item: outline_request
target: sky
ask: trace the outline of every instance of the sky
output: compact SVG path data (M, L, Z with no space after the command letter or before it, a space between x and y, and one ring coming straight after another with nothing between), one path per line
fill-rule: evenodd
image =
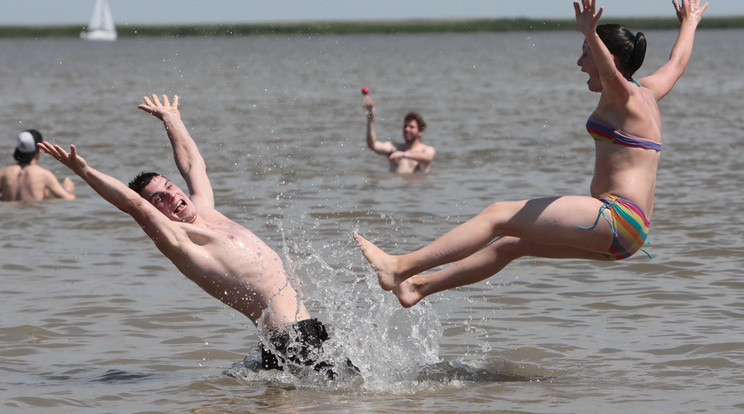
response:
M108 0L116 25L134 24L236 23L330 21L355 21L466 18L511 18L518 17L560 19L573 18L572 0L210 0ZM91 15L94 0L0 0L0 25L86 25ZM605 7L604 17L640 17L675 16L670 0L599 0L597 5ZM744 16L744 0L710 0L711 5L705 14L711 16Z

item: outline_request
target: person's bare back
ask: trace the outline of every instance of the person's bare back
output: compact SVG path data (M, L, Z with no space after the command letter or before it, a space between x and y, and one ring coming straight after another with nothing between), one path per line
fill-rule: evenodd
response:
M72 184L68 177L65 180L64 187L60 186L55 176L49 171L35 164L22 167L18 165L13 165L0 169L0 196L3 201L43 201L47 195L47 188L53 188L57 191L51 194L54 195L60 194L60 198L70 199L75 198L72 189Z

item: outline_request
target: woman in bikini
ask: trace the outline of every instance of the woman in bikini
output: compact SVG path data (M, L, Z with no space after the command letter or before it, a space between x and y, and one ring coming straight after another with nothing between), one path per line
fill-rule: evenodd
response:
M425 247L408 254L391 256L355 232L353 236L375 271L383 290L392 290L404 307L413 306L426 296L448 289L481 281L497 273L513 260L525 256L552 258L574 258L598 260L618 260L626 258L641 249L647 235L653 210L655 184L661 149L661 119L657 102L668 94L685 70L691 54L695 32L708 3L701 6L699 0L674 0L673 4L682 25L668 62L650 76L635 80L632 75L642 64L646 47L643 33L634 34L622 25L597 25L603 9L596 10L596 0L574 1L577 25L585 37L578 65L589 75L588 90L600 93L599 103L587 123L587 130L594 139L596 150L594 174L590 188L591 196L565 196L493 203L472 219L460 225ZM420 273L448 263L452 265L431 273Z

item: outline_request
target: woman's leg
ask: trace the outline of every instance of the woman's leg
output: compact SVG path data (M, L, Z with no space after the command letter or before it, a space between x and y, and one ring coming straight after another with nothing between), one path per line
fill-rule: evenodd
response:
M411 307L425 297L435 293L461 286L477 283L490 277L499 272L512 261L520 257L526 256L550 258L574 258L598 260L607 259L600 253L571 247L547 245L509 236L505 236L495 241L485 248L441 270L427 274L418 274L407 279L394 288L393 292L398 298L402 306Z
M583 229L578 226L591 226L595 221L603 203L595 198L575 196L567 196L511 202L499 202L492 204L472 219L460 225L425 247L408 254L394 256L386 253L356 233L353 234L365 257L373 267L383 289L390 290L411 276L438 266L460 260L473 254L498 236L513 236L545 245L575 247L579 249L591 251L602 251L611 245L612 233L609 224L604 220L600 220L592 229Z

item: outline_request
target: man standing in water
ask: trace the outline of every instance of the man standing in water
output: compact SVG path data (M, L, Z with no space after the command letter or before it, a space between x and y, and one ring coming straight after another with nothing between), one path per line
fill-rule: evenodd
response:
M90 167L72 145L69 153L60 147L46 142L39 144L42 148L82 178L101 196L116 207L132 216L163 254L186 276L208 293L248 317L269 340L268 346L262 346L262 367L266 369L281 369L290 362L302 366L309 366L331 378L335 377L332 364L321 359L322 344L328 337L324 325L316 319L312 319L297 293L289 282L280 256L248 229L227 218L215 209L213 192L203 159L181 119L176 95L171 105L167 96L163 96L163 102L154 94L152 100L146 96L139 108L163 121L171 144L176 164L188 187L189 196L168 179L156 173L141 173L127 186L115 179Z
M42 151L36 146L43 141L41 133L33 128L21 132L17 138L17 146L14 152L14 157L17 164L0 169L0 201L42 201L48 193L57 198L69 200L75 198L73 182L67 176L61 185L58 180L52 172L38 165L38 160Z
M371 96L364 94L363 107L367 117L367 130L366 134L368 147L376 153L385 156L389 159L391 172L402 173L429 172L436 153L434 148L421 142L426 126L422 116L415 112L409 112L404 118L403 133L404 143L395 144L391 141L381 142L377 140L375 128L375 104Z

